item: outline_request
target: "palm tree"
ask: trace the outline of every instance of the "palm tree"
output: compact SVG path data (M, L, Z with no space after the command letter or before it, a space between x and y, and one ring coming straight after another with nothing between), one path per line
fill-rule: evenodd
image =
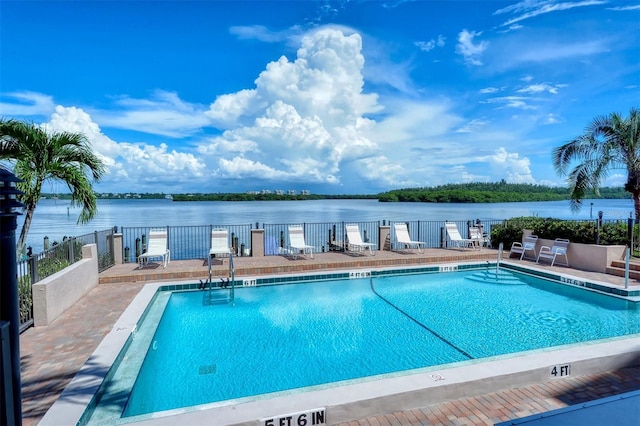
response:
M99 157L94 154L85 136L81 133L59 132L48 132L41 126L34 124L11 119L7 120L0 119L0 160L10 160L14 165L14 174L23 181L15 186L24 193L18 197L24 205L25 218L17 244L18 253L24 253L28 231L45 181L60 181L66 183L72 194L71 205L83 207L77 223L85 223L91 220L97 212L96 197L90 180L87 176L89 172L94 181L99 182L105 171L105 166Z
M633 199L636 219L640 218L640 116L637 108L631 108L629 116L625 118L616 113L612 113L607 116L596 117L587 127L584 133L567 143L555 149L553 155L553 163L556 170L561 176L567 176L569 187L571 191L571 207L576 210L580 208L582 200L591 189L599 196L599 185L608 175L610 171L618 169L626 169L627 177L624 189L631 194ZM578 161L577 165L567 174L568 169L573 161Z

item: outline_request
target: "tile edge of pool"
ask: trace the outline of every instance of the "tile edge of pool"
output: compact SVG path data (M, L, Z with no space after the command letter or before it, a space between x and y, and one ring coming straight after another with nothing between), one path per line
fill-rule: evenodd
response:
M124 419L119 424L159 425L166 424L205 424L215 418L216 424L233 425L254 425L262 419L283 417L293 413L312 411L320 408L326 410L326 424L333 424L385 413L412 409L431 404L554 380L551 374L553 367L569 366L570 377L612 370L637 363L640 352L640 334L603 343L581 345L578 352L575 347L552 350L476 363L434 369L430 371L343 385L243 402L222 404L210 404Z

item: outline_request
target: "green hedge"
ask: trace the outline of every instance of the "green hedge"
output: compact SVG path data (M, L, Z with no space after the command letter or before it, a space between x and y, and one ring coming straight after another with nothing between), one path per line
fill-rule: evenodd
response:
M565 238L576 243L595 244L598 236L598 231L595 220L591 221L570 221L550 218L528 217L511 218L502 225L493 225L491 231L492 246L497 247L502 241L505 249L509 249L514 241L522 241L523 230L528 229L540 238L553 240L557 238ZM628 245L628 225L625 221L603 223L600 229L599 241L600 245ZM639 227L634 225L634 241L638 241Z

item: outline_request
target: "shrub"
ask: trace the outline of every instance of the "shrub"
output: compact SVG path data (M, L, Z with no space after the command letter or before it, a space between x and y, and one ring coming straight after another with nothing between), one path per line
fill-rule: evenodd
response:
M20 325L24 323L31 318L32 307L33 303L31 278L30 275L26 275L18 278L18 284L19 306Z
M527 229L540 238L553 240L557 238L565 238L576 243L595 244L598 239L598 230L595 221L574 221L548 218L528 217L520 217L507 220L503 224L492 226L491 235L492 246L496 247L502 242L507 250L514 241L522 241L523 230ZM607 222L602 224L599 233L599 244L604 245L628 245L628 226L626 222ZM639 227L634 225L634 241L638 241Z

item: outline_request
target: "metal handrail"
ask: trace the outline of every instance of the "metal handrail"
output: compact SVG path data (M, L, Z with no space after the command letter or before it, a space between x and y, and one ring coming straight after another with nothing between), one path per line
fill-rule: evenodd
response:
M233 306L234 304L235 282L235 275L234 258L233 253L229 253L229 273L231 281L230 300L231 305Z

